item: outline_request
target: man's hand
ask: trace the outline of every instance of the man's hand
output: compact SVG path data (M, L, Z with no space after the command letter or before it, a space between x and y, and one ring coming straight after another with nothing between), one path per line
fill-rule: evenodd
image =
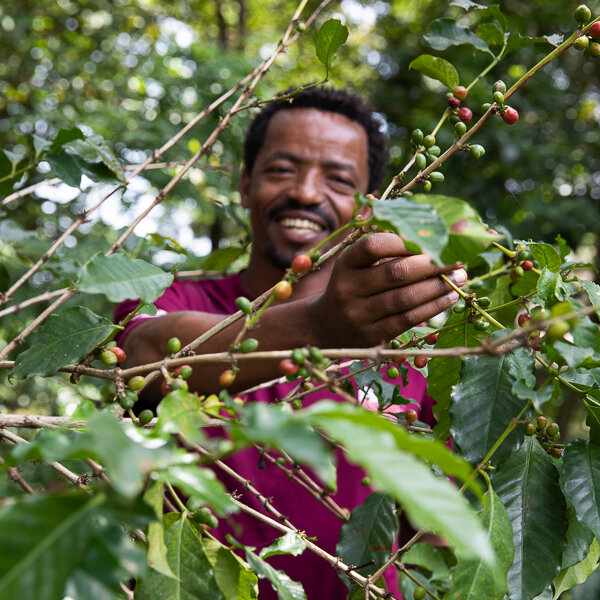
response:
M460 295L438 276L443 272L459 287L467 281L466 272L457 265L439 267L432 265L429 257L424 254L412 254L407 251L401 238L393 233L375 233L366 236L351 246L337 258L330 280L324 292L316 300L315 307L320 317L320 324L328 341L323 347L348 346L371 346L385 341L449 308L457 301Z

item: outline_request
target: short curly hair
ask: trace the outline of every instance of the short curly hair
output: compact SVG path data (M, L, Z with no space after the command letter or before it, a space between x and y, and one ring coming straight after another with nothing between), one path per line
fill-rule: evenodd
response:
M281 95L286 97L269 103L253 118L247 133L244 144L244 161L246 169L251 173L256 157L263 145L268 125L274 114L281 110L292 110L298 108L312 108L341 114L358 123L364 128L367 134L369 151L368 152L369 180L368 191L373 192L378 189L383 180L388 159L388 154L385 135L381 132L381 121L375 116L372 108L366 104L356 95L346 90L324 87L313 87L294 94L292 89L288 90Z

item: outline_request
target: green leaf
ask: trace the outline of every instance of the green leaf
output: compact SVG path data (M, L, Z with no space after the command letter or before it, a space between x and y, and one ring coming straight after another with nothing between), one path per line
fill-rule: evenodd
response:
M205 538L203 542L206 555L213 567L215 579L226 600L255 600L258 596L257 577L248 564L231 550L216 540Z
M498 237L488 233L477 212L466 202L457 198L433 194L415 194L411 199L420 204L430 204L435 210L438 216L442 219L449 234L448 242L441 255L441 260L446 264L451 264L457 262L466 262L489 246Z
M444 550L443 548L435 547L426 542L421 542L413 545L406 553L402 554L402 563L410 567L419 567L430 572L430 581L435 582L446 583L450 577L450 572L442 554Z
M95 510L104 502L105 496L97 494L92 496L80 491L67 494L37 495L6 499L0 510L0 597L42 600L57 600L63 597L63 592L67 578L80 561L90 536L90 523Z
M508 39L504 55L505 56L509 53L534 44L545 43L549 43L554 46L557 46L561 44L563 40L563 36L560 34L556 34L548 36L536 37L531 37L523 36L519 33L511 33Z
M566 447L563 454L563 469L561 475L561 486L565 496L575 509L577 517L580 523L592 531L596 537L600 538L600 445L582 440L575 440Z
M99 136L91 136L85 139L85 143L95 151L102 161L121 183L126 183L126 180L123 168L120 162L112 150L105 141Z
M440 255L449 240L445 225L432 206L425 204L418 204L411 200L404 198L399 198L382 202L373 203L373 223L379 225L380 228L391 230L401 235L408 251L417 253L424 252L428 254L434 262L441 263Z
M316 54L318 59L325 67L327 76L333 62L337 49L348 39L348 31L347 27L343 25L339 19L329 19L322 25L317 34L316 47Z
M42 375L46 376L54 374L58 368L70 363L77 362L107 337L114 329L114 325L108 320L83 307L73 307L65 310L60 315L51 315L32 335L30 348L18 355L12 375L17 379L21 379L34 375Z
M507 572L513 561L514 553L511 523L506 508L491 488L484 496L481 518L492 545L496 559L495 565L490 566L478 559L471 559L465 560L459 557L458 564L451 574L451 590L445 596L448 600L458 598L484 598L488 600L501 600L507 591Z
M236 259L245 254L246 250L243 246L230 246L228 247L216 249L203 259L200 264L200 268L207 270L223 270L230 266Z
M133 541L130 535L119 522L105 522L103 515L96 513L97 518L91 525L91 537L86 551L76 568L70 573L64 592L64 596L81 600L114 600L122 594L121 582L127 581L133 576L140 576L147 571L145 548Z
M165 516L165 541L169 566L175 575L176 579L164 575L156 571L150 571L147 578L137 582L135 593L136 600L184 600L199 599L224 600L224 596L216 582L213 567L207 556L200 536L184 515L170 513Z
M439 534L460 551L471 556L481 556L487 561L493 560L489 542L480 524L465 499L448 480L434 476L428 466L414 456L411 451L419 453L426 440L419 440L404 431L383 417L355 406L324 401L313 405L305 411L316 427L323 430L336 440L343 443L352 461L358 463L370 474L375 486L386 490L402 504L412 525ZM427 449L431 451L434 447L440 454L435 463L450 465L446 457L447 450L442 443L431 440Z
M82 131L77 127L73 127L68 129L60 129L55 137L51 143L50 150L54 152L60 149L65 144L74 140L78 140L84 139L84 135Z
M493 55L486 43L479 37L469 29L462 26L452 19L448 18L443 18L433 21L428 28L424 38L429 44L433 48L437 50L444 50L452 46L457 46L465 44L473 46L475 50L486 52Z
M167 549L164 536L164 525L162 520L163 514L163 482L158 480L148 485L144 495L144 499L147 504L151 506L157 519L149 524L147 536L148 542L148 565L158 572L167 577L176 578L176 577L168 563L167 556Z
M525 438L521 447L508 457L493 476L492 481L495 490L505 506L512 523L515 554L513 563L508 572L509 597L513 600L526 600L534 597L546 589L560 568L560 561L565 542L567 525L565 501L560 489L557 471L552 460L533 435Z
M600 545L595 537L591 542L590 550L586 557L580 562L560 572L553 581L555 592L552 600L557 600L560 595L565 591L574 587L584 582L597 568L598 559L600 558Z
M517 380L511 371L517 361L529 361L530 356L525 349L519 349L513 354L508 354L501 357L481 356L468 356L464 358L461 381L452 390L452 402L450 409L452 420L451 430L464 457L474 463L483 458L511 422L523 409L525 402L514 395L512 387ZM496 452L493 459L496 464L504 455L513 450L522 434L523 426L520 426L505 439Z
M81 291L93 294L98 293L103 294L112 302L120 302L126 299L136 299L140 298L147 303L154 302L173 281L173 276L160 268L140 259L130 259L122 254L114 254L108 257L97 253L82 269L78 287Z
M580 278L579 282L587 294L591 303L595 307L597 316L600 318L600 286L597 284L587 280L581 279Z
M551 271L555 273L559 272L562 262L560 256L554 247L548 244L542 243L533 243L529 242L527 244L535 260L539 261L541 268L546 267Z
M303 553L306 548L306 546L299 534L290 532L281 537L276 539L270 546L261 549L259 556L264 559L273 556L285 554L297 556Z
M567 545L563 553L560 568L564 570L582 561L589 552L591 542L594 538L594 534L587 528L582 525L577 518L575 510L571 507L568 512L568 527L566 535Z
M360 569L361 575L367 576L372 574L379 569L391 555L392 549L398 526L398 522L394 498L387 493L379 491L371 494L366 498L364 503L353 509L349 521L343 524L335 555L340 557L345 564L358 565L365 565L371 562L373 563ZM350 584L349 580L344 583Z
M488 46L502 46L505 40L503 31L494 23L483 23L477 27L476 32L477 36L481 38Z
M155 429L158 434L181 434L185 440L191 443L202 443L206 438L201 429L207 422L206 416L202 409L202 402L198 396L180 389L168 393L161 401L157 408L158 420Z
M155 453L126 434L124 427L120 425L113 416L105 412L98 412L88 422L88 432L94 443L95 452L106 471L112 485L116 491L126 497L131 498L137 495L143 488L145 477L155 466Z
M309 465L323 482L330 483L335 482L335 471L330 451L323 442L322 438L305 423L301 422L298 413L293 413L284 410L282 406L274 406L261 403L249 403L242 409L242 423L243 427L235 426L232 432L234 439L242 439L247 441L273 445L288 452L296 461Z
M195 465L183 465L181 466L172 466L164 473L163 477L173 485L179 488L189 497L198 499L203 504L209 505L220 515L225 515L237 511L237 505L234 504L222 483L218 480L212 470Z
M449 62L442 58L426 54L422 54L409 64L409 69L418 71L429 77L441 82L451 90L459 84L459 77L455 67Z
M292 580L282 571L276 570L251 551L246 550L246 558L248 563L257 575L261 578L266 578L271 582L273 589L277 592L278 600L306 600L306 596L302 585L298 582Z
M46 156L46 159L50 165L53 173L65 183L70 186L79 188L82 174L81 168L71 154L63 153L53 153Z
M457 6L462 8L467 11L474 9L484 9L488 8L485 5L479 4L470 0L453 0L450 4L450 6Z
M537 284L537 293L539 297L544 303L547 308L558 301L562 301L566 300L568 296L568 292L560 274L551 271L546 267L544 267L539 277Z

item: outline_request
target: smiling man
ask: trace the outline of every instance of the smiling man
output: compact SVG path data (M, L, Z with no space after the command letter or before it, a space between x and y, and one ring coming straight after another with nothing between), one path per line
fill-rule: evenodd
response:
M240 186L243 207L249 208L253 238L248 269L220 280L176 281L156 303L159 316L134 319L120 338L131 365L157 361L167 354L167 339L177 335L185 345L237 310L235 299L241 295L253 299L280 280L294 257L309 250L351 220L355 207L355 193L375 192L383 179L387 155L379 121L358 98L344 91L314 87L289 99L270 103L252 121L245 144L245 165ZM269 307L252 333L260 342L260 350L287 349L309 345L321 347L366 347L382 343L450 307L459 297L438 275L444 271L459 286L467 280L462 268L433 266L427 256L408 254L400 237L390 233L376 233L366 236L294 285L292 299ZM288 480L276 467L257 468L258 454L250 448L229 458L229 465L252 482L265 497L274 497L274 503L296 527L318 537L318 544L333 555L341 523L307 493ZM276 566L303 583L308 598L345 598L345 588L334 571L319 558L307 552L301 557L276 557ZM370 490L360 485L364 472L340 458L338 466L339 488L335 498L339 505L349 510L362 503ZM275 363L257 362L242 367L234 383L237 391L279 376ZM243 532L235 535L245 543L262 547L279 535L260 523L243 516L236 519ZM190 381L192 391L212 393L219 389L218 376L224 365L196 366ZM242 325L238 321L198 348L199 352L226 351ZM425 379L412 369L402 395L415 400L416 407L426 399ZM248 401L272 402L285 397L292 384L280 384L246 396ZM229 489L240 491L247 503L262 512L262 504L232 480L222 476ZM119 305L115 318L120 319L137 305L136 301ZM276 598L269 585L261 587L261 598ZM327 390L309 398L308 403L333 395ZM223 522L216 531L221 536L231 529ZM328 248L343 238L341 234L328 242ZM156 389L149 392L157 402L161 398Z

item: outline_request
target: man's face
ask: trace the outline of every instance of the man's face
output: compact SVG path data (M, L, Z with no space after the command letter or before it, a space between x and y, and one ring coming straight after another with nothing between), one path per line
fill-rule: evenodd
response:
M362 126L342 115L311 108L278 111L270 120L263 145L257 156L251 173L243 172L240 188L243 206L250 209L253 234L253 254L257 253L279 268L287 268L295 256L313 247L351 219L355 206L354 196L357 192L366 193L369 179L367 134Z

